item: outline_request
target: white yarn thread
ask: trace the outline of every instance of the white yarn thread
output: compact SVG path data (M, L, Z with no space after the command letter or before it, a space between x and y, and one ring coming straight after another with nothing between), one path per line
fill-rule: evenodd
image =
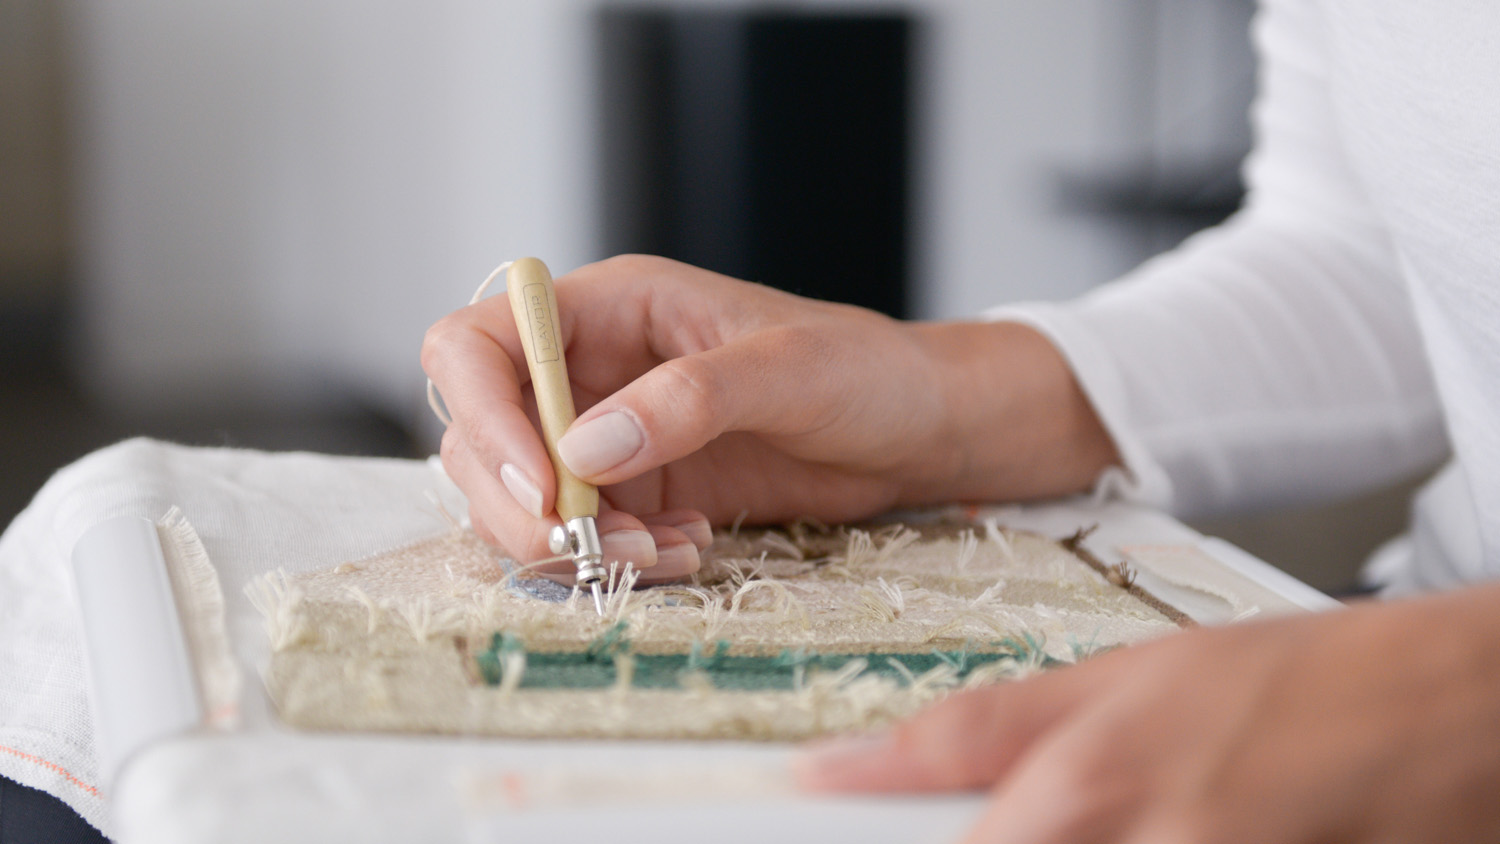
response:
M447 411L434 383L429 376L426 383L426 389L428 404L436 416L443 424L445 428L451 425L453 420ZM493 270L479 286L471 297L468 304L473 305L477 303L482 299L493 282L509 269L514 261L505 261Z

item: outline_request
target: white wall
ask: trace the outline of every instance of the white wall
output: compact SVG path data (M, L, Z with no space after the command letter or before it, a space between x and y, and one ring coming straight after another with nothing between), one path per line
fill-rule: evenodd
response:
M927 97L923 159L922 316L962 317L997 304L1019 300L1069 298L1125 272L1145 258L1140 243L1113 226L1060 206L1056 180L1059 171L1101 173L1151 160L1159 168L1218 159L1244 142L1244 103L1254 74L1245 44L1250 4L1236 0L1055 0L1043 1L931 0L931 36L924 47ZM1144 100L1136 94L1142 74L1154 80Z
M1109 0L1053 0L1049 2L951 2L934 3L922 59L925 65L926 133L922 145L920 280L920 314L931 317L964 316L1007 300L1071 295L1108 276L1118 263L1106 245L1052 212L1051 167L1067 161L1089 162L1098 158L1103 126L1098 109L1104 57L1098 7Z
M594 235L586 48L581 4L445 0L416 4L303 0L229 0L205 4L141 0L127 4L84 2L73 7L79 68L80 208L86 373L101 395L128 406L189 399L211 405L234 391L311 399L332 382L396 403L420 404L416 352L426 324L465 301L480 278L503 257L530 252L564 268L591 258Z
M312 402L330 385L360 391L400 412L422 415L417 350L423 329L441 314L461 304L494 262L522 254L542 255L557 272L599 256L595 211L589 1L437 0L417 4L378 0L228 0L199 4L152 0L116 3L75 0L72 11L78 86L79 204L85 372L100 395L126 406L259 395ZM1156 107L1144 122L1114 84L1129 67L1121 17L1141 5L1120 0L927 0L898 5L923 12L918 269L922 315L965 315L1005 300L1069 296L1129 268L1139 248L1057 209L1052 176L1057 167L1087 168L1162 146L1163 137L1193 146L1195 111ZM1192 88L1217 48L1183 48L1169 74L1185 85L1173 108L1215 95ZM1224 29L1224 14L1188 11L1173 17L1183 44ZM861 4L822 0L798 5L843 8ZM1206 0L1168 0L1168 5L1210 8Z

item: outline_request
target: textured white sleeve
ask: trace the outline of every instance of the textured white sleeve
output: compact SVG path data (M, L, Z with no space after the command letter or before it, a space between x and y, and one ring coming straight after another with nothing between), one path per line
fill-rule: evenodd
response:
M1123 278L1071 303L1022 305L993 311L987 316L1030 323L1049 336L1067 358L1122 453L1127 473L1119 489L1130 498L1190 515L1295 503L1359 490L1434 463L1447 448L1437 397L1395 253L1346 159L1329 95L1328 44L1320 9L1304 0L1265 0L1253 31L1261 62L1259 95L1252 114L1257 145L1244 166L1250 195L1238 215Z

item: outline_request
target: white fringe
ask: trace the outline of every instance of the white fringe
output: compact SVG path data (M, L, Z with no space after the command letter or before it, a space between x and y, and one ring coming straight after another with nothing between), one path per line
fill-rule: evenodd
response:
M307 634L306 621L301 610L303 592L301 588L290 583L285 571L279 568L255 578L245 585L244 592L251 603L263 616L265 629L273 651L281 651L301 641Z
M227 632L225 601L217 574L199 537L179 508L173 506L156 524L189 651L192 657L204 712L204 725L219 729L232 729L238 725L242 675L233 657Z
M1012 545L1006 535L1004 529L1000 528L995 518L988 518L983 521L987 539L997 545L1001 552L1004 562L1009 565L1017 565L1016 556Z
M959 545L956 556L956 568L960 571L965 570L973 560L977 553L979 544L978 538L972 529L965 529L959 535Z

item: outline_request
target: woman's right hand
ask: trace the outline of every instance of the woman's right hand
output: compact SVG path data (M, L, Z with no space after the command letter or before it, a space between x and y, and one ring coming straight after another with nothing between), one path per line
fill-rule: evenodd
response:
M660 258L623 256L581 268L556 281L563 342L579 417L557 445L571 471L601 488L600 528L607 557L634 562L646 582L679 578L696 570L712 524L725 524L745 513L752 524L806 516L832 522L863 518L894 507L958 500L1007 499L1060 494L1084 488L1115 458L1113 448L1052 344L1030 329L1007 323L907 324L861 308L810 300ZM546 534L554 523L555 477L538 429L520 340L506 299L495 297L456 311L429 329L421 358L454 418L441 447L445 469L468 496L475 530L526 561L548 556Z

